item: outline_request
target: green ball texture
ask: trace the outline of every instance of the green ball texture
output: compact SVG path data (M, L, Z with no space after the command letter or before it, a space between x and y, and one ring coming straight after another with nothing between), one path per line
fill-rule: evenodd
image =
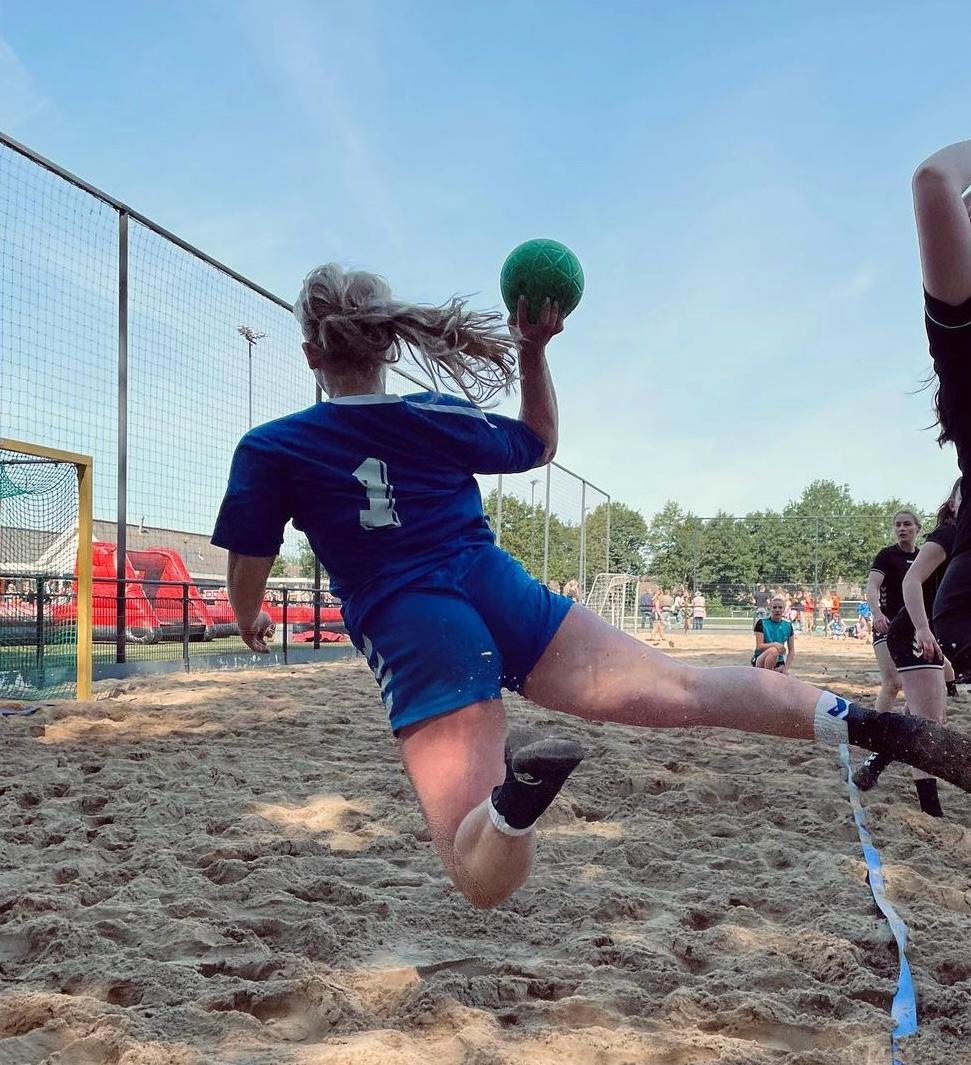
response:
M545 298L558 303L561 314L565 317L575 309L583 293L584 277L579 261L572 251L563 244L551 239L533 239L520 244L507 257L500 273L500 287L503 300L510 313L515 313L520 295L528 299L527 318L532 323L536 323Z

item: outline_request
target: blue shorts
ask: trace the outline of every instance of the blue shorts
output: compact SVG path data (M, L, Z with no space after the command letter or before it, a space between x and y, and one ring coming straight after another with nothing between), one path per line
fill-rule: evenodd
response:
M550 642L574 601L551 591L501 549L487 545L464 553L451 565L397 591L367 612L352 640L365 657L379 685L394 734L406 726L481 701L500 697L502 687L518 691Z

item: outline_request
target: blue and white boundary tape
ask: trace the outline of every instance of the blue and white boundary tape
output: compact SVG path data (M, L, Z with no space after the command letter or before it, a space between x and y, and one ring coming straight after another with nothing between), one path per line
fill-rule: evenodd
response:
M906 955L907 927L893 908L885 893L885 881L879 854L866 827L864 810L860 800L859 792L852 779L852 768L848 744L841 743L839 749L840 757L846 773L848 793L868 872L871 892L876 904L887 920L897 945L899 960L899 972L897 988L892 1004L891 1015L895 1023L891 1036L891 1065L903 1065L900 1058L899 1040L915 1033L918 1027L916 997L909 964Z

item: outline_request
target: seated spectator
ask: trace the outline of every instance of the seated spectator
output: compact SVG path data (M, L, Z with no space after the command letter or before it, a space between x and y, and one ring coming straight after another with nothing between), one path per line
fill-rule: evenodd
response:
M787 673L794 658L795 650L794 630L791 621L785 616L786 612L784 597L774 597L770 604L769 617L756 619L754 625L756 644L751 661L753 667Z

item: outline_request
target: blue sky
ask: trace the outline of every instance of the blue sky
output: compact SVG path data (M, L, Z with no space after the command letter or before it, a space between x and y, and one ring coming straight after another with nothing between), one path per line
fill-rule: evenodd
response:
M498 270L507 251L528 236L551 236L574 247L587 273L586 297L549 350L562 410L559 460L648 514L670 497L700 514L781 506L813 478L834 478L862 498L904 497L929 507L945 494L956 471L953 452L939 452L929 431L930 393L916 391L928 367L909 186L911 170L931 150L971 134L966 101L971 14L958 4L712 3L661 4L376 2L351 4L275 2L156 5L0 3L0 127L272 290L292 299L307 269L331 258L384 273L402 297L437 302L459 290L498 304Z

